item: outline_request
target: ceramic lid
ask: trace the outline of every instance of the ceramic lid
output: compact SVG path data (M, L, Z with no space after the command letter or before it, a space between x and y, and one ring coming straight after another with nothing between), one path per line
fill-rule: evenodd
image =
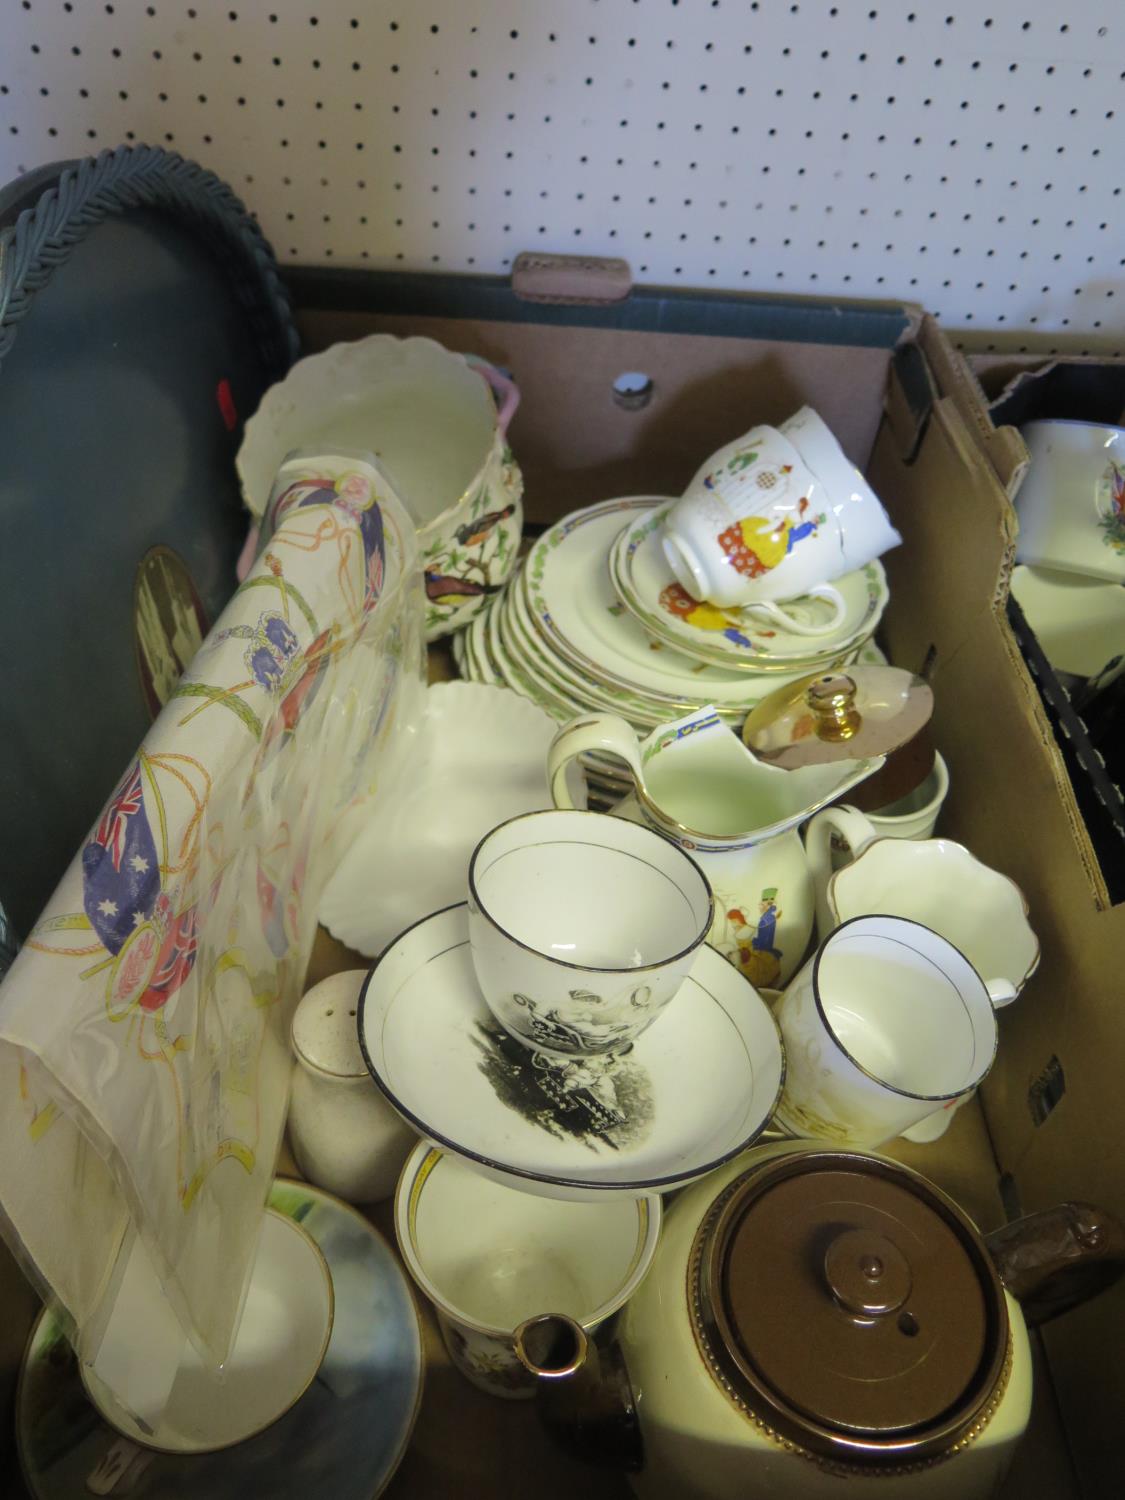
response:
M358 1037L357 1011L359 993L366 975L367 970L352 970L331 975L308 991L297 1006L291 1028L292 1045L300 1059L323 1072L342 1078L366 1077L367 1071Z
M766 696L748 716L743 727L743 741L761 760L789 769L811 764L889 754L915 738L927 724L933 712L933 694L926 681L912 673L889 665L869 663L805 677Z
M770 1427L808 1451L852 1465L916 1462L944 1454L994 1406L1004 1380L1008 1326L1002 1288L978 1234L956 1206L918 1175L892 1163L854 1153L794 1152L740 1179L715 1207L697 1242L698 1331L714 1371L739 1401Z

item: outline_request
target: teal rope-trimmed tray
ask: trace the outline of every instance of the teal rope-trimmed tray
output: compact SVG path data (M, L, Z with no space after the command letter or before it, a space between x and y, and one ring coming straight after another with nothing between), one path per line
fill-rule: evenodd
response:
M212 172L161 149L139 145L38 169L0 189L0 635L4 643L0 679L5 731L0 744L0 903L16 940L25 938L181 670L236 587L235 564L247 527L234 462L245 421L299 352L291 305L268 242L235 193Z
M191 226L222 262L260 337L263 354L279 379L296 357L299 347L289 296L280 279L273 251L243 204L222 180L197 164L154 146L117 147L76 163L44 168L0 191L0 225L40 182L51 181L7 227L0 227L0 369L34 297L68 259L74 246L109 216L140 208L158 209Z

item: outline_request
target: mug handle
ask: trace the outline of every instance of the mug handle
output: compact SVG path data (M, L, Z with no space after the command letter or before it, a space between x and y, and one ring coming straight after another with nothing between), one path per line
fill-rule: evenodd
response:
M831 585L823 584L810 589L803 597L820 599L832 605L833 613L831 620L818 625L811 625L800 622L777 603L764 601L750 603L741 607L747 613L763 614L771 621L793 635L807 637L817 637L831 633L843 622L847 605L838 590Z
M501 436L506 438L508 428L518 409L521 397L519 389L516 384L491 363L479 356L467 353L464 357L469 365L478 372L487 383L496 399L498 408L497 423Z
M571 761L579 754L593 750L611 753L626 761L636 787L644 786L639 742L635 732L627 721L615 715L582 715L568 722L555 735L548 752L547 771L552 800L557 808L570 809L576 807L567 784L566 770Z
M815 893L817 933L820 941L824 941L836 925L828 900L828 887L832 875L831 848L832 835L837 832L850 848L849 863L877 836L877 831L861 811L851 806L827 807L812 818L805 832L805 847Z
M991 978L984 981L986 989L994 1009L999 1009L1010 1004L1017 998L1019 991L1007 978Z

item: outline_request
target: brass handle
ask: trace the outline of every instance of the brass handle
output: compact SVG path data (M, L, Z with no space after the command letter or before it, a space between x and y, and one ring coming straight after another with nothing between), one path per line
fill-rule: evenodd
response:
M863 719L855 705L856 685L853 679L844 674L834 674L816 679L806 691L806 702L814 716L814 732L819 740L831 742L841 742L852 738L862 726Z

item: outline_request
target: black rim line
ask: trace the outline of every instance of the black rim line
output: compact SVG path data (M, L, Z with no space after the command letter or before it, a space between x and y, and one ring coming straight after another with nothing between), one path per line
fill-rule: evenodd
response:
M996 1022L995 1009L982 976L977 975L989 1005L994 1025L994 1042L988 1067L974 1083L970 1083L950 1093L930 1096L913 1093L881 1079L851 1054L840 1039L828 1018L821 999L819 977L821 960L825 945L821 945L813 960L812 986L814 1001L824 1028L843 1056L868 1079L900 1097L942 1104L958 1099L972 1089L978 1087L990 1070L998 1048L999 1028ZM973 973L977 973L973 965L955 944L914 919L898 917L885 913L865 913L840 924L829 937L856 923L876 918L916 927L945 943L957 954ZM967 1016L968 1009L959 985L953 984ZM926 955L921 955L936 968L936 963Z
M500 935L524 951L564 968L587 974L601 973L627 975L649 974L689 956L705 943L714 920L715 898L709 880L687 851L655 830L620 819L616 821L634 829L644 837L658 839L662 847L675 849L686 860L701 883L707 899L707 914L700 933L684 948L663 959L641 966L616 967L604 965L585 965L557 958L525 943L501 926L486 908L478 891L475 876L477 858L486 842L501 830L521 821L558 814L602 819L612 815L581 809L556 809L539 810L515 815L501 823L484 835L474 848L468 867L468 883L470 895L479 912ZM610 845L596 845L645 863L641 857ZM659 874L663 873L653 865L647 865ZM675 884L670 876L664 877ZM575 843L579 840L566 840Z

